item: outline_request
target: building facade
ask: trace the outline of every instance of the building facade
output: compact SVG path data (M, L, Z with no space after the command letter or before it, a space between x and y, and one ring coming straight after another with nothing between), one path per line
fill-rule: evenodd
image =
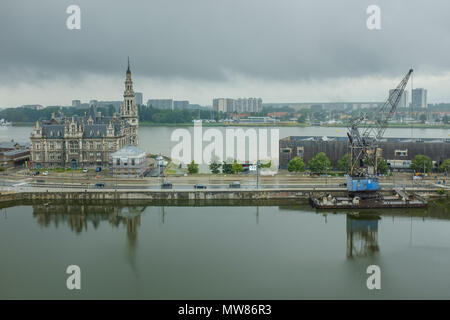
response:
M422 88L412 89L412 107L419 108L426 108L427 106L427 90Z
M138 106L143 104L143 93L139 92L136 92L135 95L135 102L137 106L138 104Z
M129 62L126 74L124 97L123 103L120 108L120 116L105 117L93 106L82 116L65 117L61 113L56 117L53 113L50 120L43 120L37 121L31 136L30 152L31 156L31 166L38 169L45 168L55 168L62 167L66 168L103 167L112 167L111 154L127 145L138 146L138 110L135 100Z
M217 98L213 100L213 107L214 111L226 113L236 112L239 113L243 113L247 112L251 113L262 112L262 98L241 98L237 99L225 98Z
M401 94L399 102L397 106L397 107L401 108L405 108L409 107L408 91L407 90L403 90L403 91ZM395 93L397 89L393 89L389 90L389 96L390 96Z
M0 167L5 169L19 166L23 165L30 160L30 154L29 145L25 144L21 144L13 141L9 142L0 142Z
M213 99L213 110L219 112L227 113L228 112L233 112L235 111L235 107L234 105L235 101L233 99L227 98L215 98L217 99Z
M425 155L431 158L435 165L439 165L445 160L450 158L450 139L429 139L425 138L419 139L385 138L379 142L380 156L384 158L392 169L408 169L412 159L417 155ZM290 136L280 140L279 145L280 149L279 154L279 158L280 168L284 169L287 168L289 161L297 156L301 156L306 164L309 161L320 152L324 152L331 162L333 168L337 168L337 163L349 150L348 137L322 137Z
M148 163L145 151L131 145L127 145L122 149L115 152L111 155L112 159L112 166L114 175L123 175L131 177L138 177L144 175L148 168Z
M150 106L154 108L160 109L173 110L174 108L174 104L173 99L149 99L147 102L147 106L150 107Z
M189 101L185 100L181 101L173 101L174 109L177 110L188 110L189 108Z

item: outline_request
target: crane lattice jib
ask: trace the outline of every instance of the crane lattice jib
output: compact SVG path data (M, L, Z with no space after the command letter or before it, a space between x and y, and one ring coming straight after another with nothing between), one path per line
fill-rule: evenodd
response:
M392 92L387 100L379 109L376 116L374 125L368 126L364 131L361 136L366 140L372 140L379 141L384 135L388 122L393 116L399 103L401 98L404 93L406 86L413 71L411 68L409 71L396 88Z

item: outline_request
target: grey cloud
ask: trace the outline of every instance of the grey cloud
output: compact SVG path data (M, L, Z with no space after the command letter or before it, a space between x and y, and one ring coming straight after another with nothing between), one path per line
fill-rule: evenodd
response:
M357 0L336 1L332 0L187 0L117 1L95 0L62 1L42 0L38 1L2 0L0 15L0 82L23 82L60 77L76 79L87 74L109 75L124 70L128 54L140 76L223 81L228 73L236 73L251 77L283 81L340 77L356 77L370 75L401 75L413 65L425 72L446 71L450 69L448 54L450 47L450 21L446 16L450 10L450 2L443 0L428 1L422 0L375 1ZM369 31L366 27L366 7L374 2L381 7L382 31ZM79 32L65 28L66 9L71 3L81 6L82 28Z

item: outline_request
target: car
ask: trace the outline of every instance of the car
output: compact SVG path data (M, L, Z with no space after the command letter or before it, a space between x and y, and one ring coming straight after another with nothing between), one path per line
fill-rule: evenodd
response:
M83 173L87 173L89 170L86 168L84 168L83 171Z
M105 184L103 183L97 183L96 182L95 187L100 188L104 188L105 186Z
M35 176L39 175L41 173L39 171L35 171L35 173L34 171L32 175Z
M195 186L194 184L194 189L207 189L207 186L202 184L196 184Z
M229 186L231 188L239 188L241 187L240 182L236 181L232 182Z
M96 170L96 172L98 172L102 171L102 168L101 167L97 167Z
M341 183L340 182L339 187L347 187L347 183L343 182L345 183Z
M48 171L44 171L43 174L45 176L49 175L49 172Z
M172 189L173 186L171 182L166 182L161 185L161 189Z

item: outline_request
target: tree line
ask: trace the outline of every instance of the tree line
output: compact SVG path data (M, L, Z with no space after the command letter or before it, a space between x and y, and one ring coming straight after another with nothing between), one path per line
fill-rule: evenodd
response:
M309 170L313 173L326 173L332 170L331 162L327 156L322 151L308 162ZM416 155L411 162L410 168L415 172L424 173L433 172L433 161L427 155ZM306 171L306 165L302 157L297 156L290 160L288 164L288 172L302 172ZM337 163L336 170L344 172L348 172L350 165L349 154L345 154ZM387 174L389 171L389 167L385 159L380 156L377 160L377 173L382 174ZM437 168L438 171L444 173L450 173L450 159L445 159Z

